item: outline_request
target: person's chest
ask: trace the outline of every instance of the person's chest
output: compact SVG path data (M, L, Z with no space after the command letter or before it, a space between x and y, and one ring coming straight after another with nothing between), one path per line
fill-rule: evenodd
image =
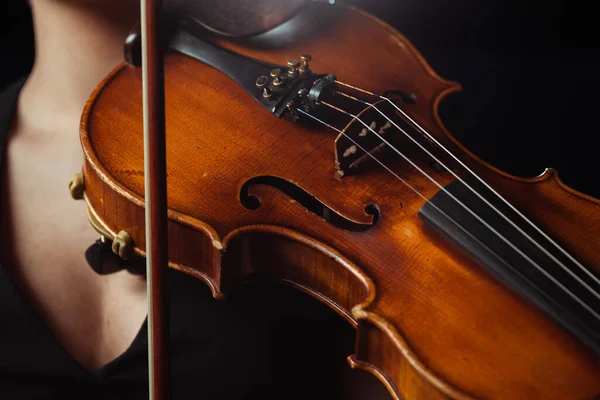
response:
M87 264L84 251L99 237L87 220L84 202L72 200L68 190L68 179L81 168L81 152L75 134L66 140L59 136L42 136L29 132L17 132L7 143L4 167L2 212L4 216L2 261L25 298L29 300L64 347L79 363L89 370L96 370L125 352L138 333L147 315L145 280L126 271L104 276L97 275Z

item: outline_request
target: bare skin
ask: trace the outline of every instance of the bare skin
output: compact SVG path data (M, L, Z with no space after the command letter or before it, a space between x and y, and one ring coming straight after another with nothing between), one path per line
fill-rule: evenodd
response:
M125 352L139 331L147 315L146 283L143 278L124 272L99 277L86 263L84 252L99 237L88 222L84 203L71 199L67 186L72 175L81 170L83 159L79 137L79 123L84 104L101 79L123 59L123 41L138 19L138 0L31 0L33 12L36 40L36 59L34 67L19 97L7 147L2 192L2 222L0 261L8 270L24 296L34 307L65 349L87 370L96 371ZM389 395L375 377L362 371L355 371L354 379L344 384L345 398L356 398L389 399Z
M78 133L80 116L86 101L98 82L123 59L123 40L138 19L138 3L134 0L32 0L36 43L35 65L19 97L7 148L4 183L3 211L9 217L2 228L2 237L11 238L10 242L3 241L2 261L27 300L31 302L62 345L81 365L91 371L96 371L124 352L138 333L147 315L145 278L125 272L104 276L97 275L86 263L84 252L99 237L86 219L85 204L71 200L67 187L70 177L81 169L83 159Z

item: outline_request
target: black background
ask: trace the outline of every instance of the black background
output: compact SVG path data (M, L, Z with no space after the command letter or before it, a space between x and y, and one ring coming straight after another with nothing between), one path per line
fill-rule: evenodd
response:
M353 0L349 1L374 14L395 27L411 41L440 76L461 83L464 90L447 98L440 108L442 120L454 135L483 159L512 174L523 176L536 176L549 166L557 169L563 181L574 188L600 198L600 181L597 177L598 143L599 130L597 122L600 57L593 6L572 5L568 10L565 2L552 1L538 2L495 0ZM2 0L0 4L0 87L27 73L33 63L33 37L28 6L22 0ZM313 354L330 351L332 346L338 346L342 358L350 353L354 344L350 332L343 343L333 333L329 342L323 342L322 330L299 330L299 324L290 322L291 328L285 332L302 332L305 347L294 350L296 354ZM327 330L344 329L337 318L327 326ZM303 372L300 363L297 371L288 371L290 376L299 375ZM327 374L324 369L314 374L314 379ZM307 315L314 312L314 308L302 306ZM283 318L291 311L282 309L277 311ZM321 342L323 346L311 350L311 345Z
M457 81L463 85L463 91L452 95L442 103L440 113L444 122L453 134L479 156L501 169L519 176L536 176L547 167L556 168L567 185L600 198L600 185L596 177L599 129L596 120L599 104L596 93L600 87L598 71L600 64L594 16L591 6L573 5L568 9L566 1L547 1L543 2L495 0L349 0L354 4L376 15L398 29L418 48L439 75L447 79ZM33 37L28 6L22 0L7 0L0 4L0 87L29 71L33 59Z

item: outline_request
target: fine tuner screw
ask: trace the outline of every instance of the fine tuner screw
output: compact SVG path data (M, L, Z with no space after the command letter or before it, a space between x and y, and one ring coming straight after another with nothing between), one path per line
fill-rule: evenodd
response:
M304 54L300 56L302 63L302 64L299 69L300 74L303 75L309 74L311 72L310 70L309 63L312 59L312 55Z
M263 89L263 97L268 100L272 97L272 93L271 89L266 86L268 86L269 78L266 76L261 76L255 81L255 85L260 89Z
M273 85L275 86L279 86L283 84L283 80L281 78L281 69L277 68L272 70L271 69L270 75L273 79Z
M299 68L301 64L299 60L294 58L295 59L291 59L287 62L287 66L289 67L288 75L292 77L294 77L298 75L298 68Z
M255 81L255 86L256 84L257 88L261 89L265 88L268 84L269 80L267 76L261 76Z

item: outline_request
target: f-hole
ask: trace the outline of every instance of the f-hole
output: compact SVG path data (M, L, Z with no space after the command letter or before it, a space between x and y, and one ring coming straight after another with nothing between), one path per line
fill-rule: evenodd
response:
M364 210L365 213L372 216L372 222L368 224L363 224L350 220L336 212L323 203L315 197L300 187L282 178L271 176L259 176L251 179L244 183L240 192L240 200L243 206L250 210L256 210L261 206L261 202L259 198L249 194L249 189L251 185L267 185L277 189L295 200L309 211L322 218L329 223L339 228L351 231L359 232L368 230L375 225L378 220L380 215L380 211L377 205L373 204L367 205Z

